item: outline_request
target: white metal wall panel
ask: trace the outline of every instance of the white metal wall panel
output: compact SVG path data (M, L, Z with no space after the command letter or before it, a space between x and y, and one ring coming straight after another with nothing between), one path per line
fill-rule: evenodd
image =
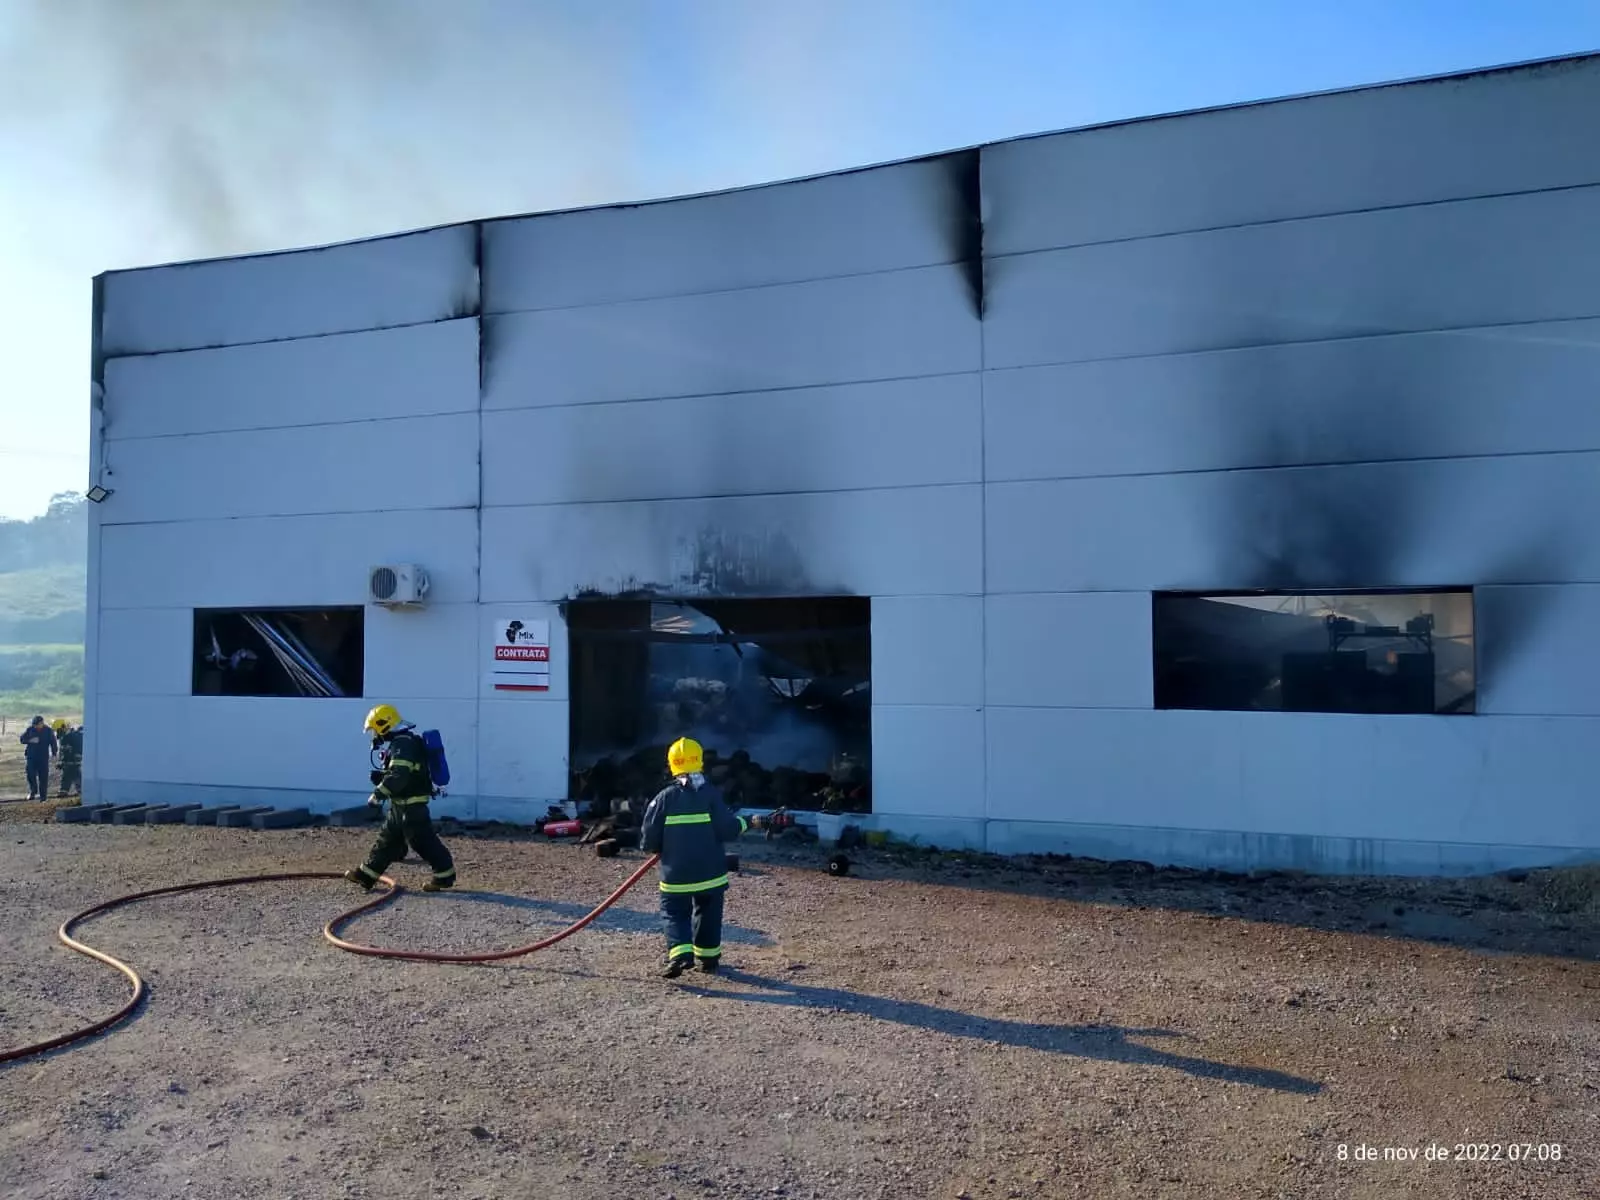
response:
M179 353L116 358L106 363L105 384L109 437L119 439L288 427L478 411L478 332L475 318L425 325Z
M1591 803L1593 740L1600 726L1591 718L1428 717L991 708L987 712L989 817L999 819L1293 834L1309 836L1566 847L1600 846L1600 809Z
M974 371L980 368L980 328L964 278L956 267L929 268L741 291L485 318L485 409L592 403L661 397L731 393Z
M488 412L483 419L483 501L489 505L609 501L841 490L978 482L981 477L981 387L979 375L972 374L751 394Z
M1035 253L988 263L990 308L983 324L986 364L998 368L1405 332L1600 316L1600 188L1585 189L1354 214Z
M111 694L161 696L191 694L194 632L192 608L144 608L140 609L106 609L100 614L99 667L93 686L98 691Z
M432 604L422 610L387 610L378 606L368 606L364 620L364 693L370 703L389 702L398 704L408 719L407 702L413 699L471 699L477 695L478 607L474 603Z
M1117 478L990 484L986 506L988 591L996 593L1090 591L1463 586L1499 583L1600 581L1600 545L1587 515L1600 510L1600 454L1571 454Z
M1548 585L1527 587L1483 587L1475 590L1474 617L1478 666L1478 713L1540 715L1600 715L1600 647L1593 634L1600 625L1600 586Z
M476 600L477 514L471 510L435 510L404 514L404 519L375 519L369 514L197 521L103 527L100 571L102 608L323 606L365 603L368 566L412 561L429 569L434 604Z
M982 559L981 487L960 486L641 503L487 508L483 513L482 597L487 602L564 599L586 588L610 594L646 589L674 595L844 595L977 594L981 589Z
M1595 402L1596 379L1600 379L1600 321L1574 321L1070 364L989 372L984 379L985 450L989 480L1013 480L1192 471L1251 467L1600 449L1600 403Z
M946 818L982 818L984 814L984 713L980 707L966 707L875 705L872 712L873 760L873 813Z
M479 426L477 413L282 429L123 440L109 448L116 494L106 506L107 524L189 520L202 513L209 519L352 512L395 512L477 505L477 477Z
M532 807L529 819L542 814L547 804L568 798L569 708L567 702L550 700L522 701L485 701L481 702L479 751L482 768L480 794L486 797L507 797L529 802Z
M1600 143L1593 135L1591 115L1600 109L1600 60L1259 105L1002 143L983 149L986 253L1003 255L1069 245L1380 207L1600 182Z
M101 779L250 788L268 787L316 791L368 791L370 740L361 730L370 699L160 697L102 694ZM475 701L428 700L414 702L405 716L422 727L441 729L449 751L476 743ZM477 768L471 753L451 752L452 792L471 796L477 789ZM292 747L294 752L278 754L265 774L261 754L241 744L239 731L271 729L275 746ZM174 750L172 730L183 731L181 753Z
M881 596L871 601L871 676L873 705L951 705L980 706L984 701L984 641L983 602L980 596Z
M496 221L484 225L484 312L494 313L564 307L763 286L953 262L959 258L960 185L954 161L943 159L908 163L811 180L664 202Z
M117 272L105 276L100 349L107 356L154 353L306 337L436 321L469 315L477 311L476 225L460 225L425 232L303 251Z
M1151 708L1153 701L1152 616L1149 592L1095 592L991 596L985 602L987 700L992 705L1100 708Z

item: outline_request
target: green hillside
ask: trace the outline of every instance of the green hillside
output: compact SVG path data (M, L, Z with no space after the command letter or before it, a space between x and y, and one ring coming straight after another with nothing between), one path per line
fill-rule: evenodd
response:
M28 521L0 519L0 715L14 717L43 711L63 715L81 710L83 685L83 645L85 628L87 521L83 497L65 493L52 500L48 513Z
M0 645L17 644L23 645L83 642L86 583L86 567L80 564L60 564L0 573Z

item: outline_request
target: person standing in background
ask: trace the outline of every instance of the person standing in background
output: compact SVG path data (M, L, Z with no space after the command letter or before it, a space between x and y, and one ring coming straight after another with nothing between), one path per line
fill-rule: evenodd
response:
M63 798L70 794L81 795L82 772L83 726L69 727L65 719L56 721L55 728L59 751L60 777L58 798Z
M51 758L59 751L55 734L46 723L42 715L36 715L18 739L25 748L25 761L30 800L43 800L47 798Z

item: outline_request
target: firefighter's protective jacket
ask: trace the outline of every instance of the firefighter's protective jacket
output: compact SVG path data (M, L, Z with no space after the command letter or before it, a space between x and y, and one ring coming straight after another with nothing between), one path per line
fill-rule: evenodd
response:
M727 808L720 789L700 776L684 776L657 794L647 807L642 823L641 846L646 852L660 854L660 890L664 893L697 893L728 885L724 844L735 840L749 827L747 822Z
M426 747L421 737L412 729L397 731L390 740L387 748L384 773L374 789L375 794L389 800L397 806L427 802L433 794L432 777L429 770Z

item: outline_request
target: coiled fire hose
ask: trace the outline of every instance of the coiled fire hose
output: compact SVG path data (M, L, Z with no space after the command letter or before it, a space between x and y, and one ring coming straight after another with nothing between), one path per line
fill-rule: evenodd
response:
M89 1038L122 1022L136 1011L148 993L145 982L133 967L109 954L89 946L71 936L74 927L102 913L147 899L215 888L280 881L342 879L342 874L329 872L297 872L243 876L180 884L137 892L105 901L68 918L57 931L57 938L70 949L112 967L126 977L132 988L130 998L117 1012L80 1029L44 1041L0 1052L0 1064L36 1056ZM583 918L552 935L534 943L508 949L474 954L424 951L371 946L342 939L336 932L341 926L397 898L405 890L388 875L379 877L387 891L329 920L322 930L325 939L340 950L371 957L439 963L485 963L520 957L550 947L587 927L639 882L656 865L659 855L651 855L611 894Z

